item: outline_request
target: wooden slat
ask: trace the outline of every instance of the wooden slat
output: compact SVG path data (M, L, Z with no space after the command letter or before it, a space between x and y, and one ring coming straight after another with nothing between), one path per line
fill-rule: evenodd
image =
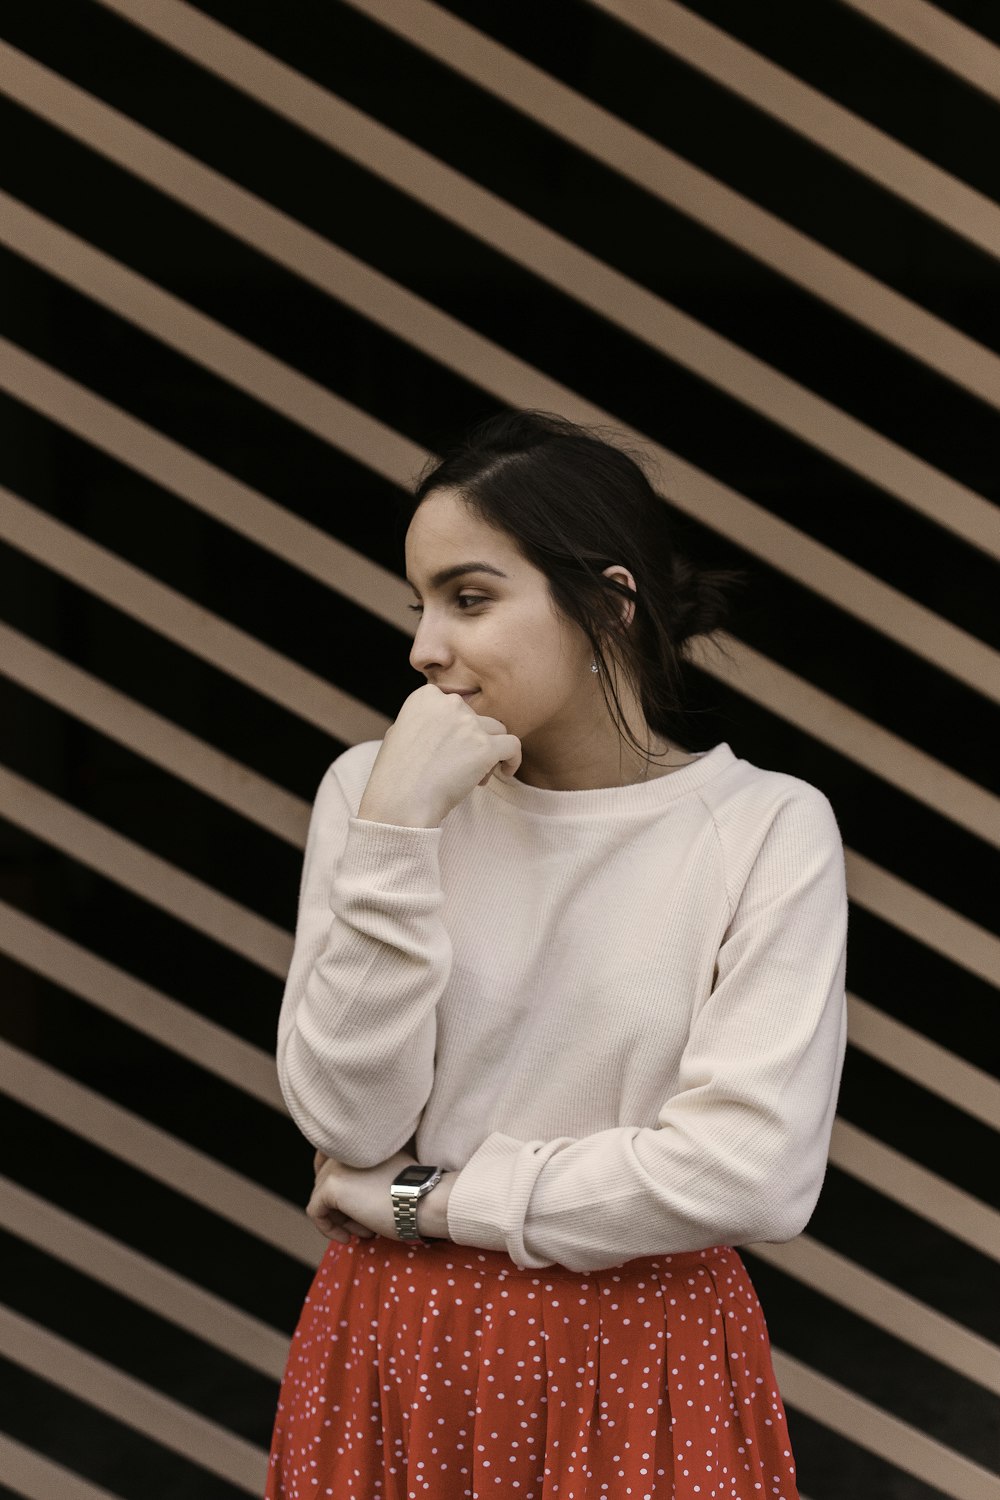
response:
M347 0L374 20L446 63L448 67L669 205L831 306L844 315L994 406L1000 405L1000 358L986 347L683 158L548 73L436 4L419 0Z
M266 1477L267 1455L261 1449L30 1320L0 1305L0 1352L6 1358L250 1494L261 1495Z
M775 1349L773 1361L775 1373L785 1403L796 1408L850 1441L859 1445L954 1500L989 1500L997 1495L996 1475L892 1414L864 1400L838 1382L821 1374L792 1356Z
M121 1496L88 1481L64 1467L3 1433L0 1433L0 1469L6 1482L25 1500L121 1500Z
M206 1018L12 906L0 900L0 949L14 960L174 1052L283 1114L287 1114L278 1084L274 1057Z
M243 817L299 849L305 845L310 809L308 803L152 710L0 621L0 672L38 696L202 792Z
M288 1336L128 1246L6 1178L0 1177L0 1225L45 1252L271 1379L280 1380L288 1353Z
M812 143L990 255L1000 258L1000 207L985 196L785 70L673 0L589 0L650 41L675 55Z
M793 1277L919 1351L1000 1396L1000 1347L900 1290L890 1282L869 1271L809 1235L805 1233L786 1243L757 1243L745 1247L762 1260Z
M388 721L369 706L146 573L0 486L0 537L54 571L267 698L347 744L383 737Z
M17 1101L222 1218L312 1269L318 1264L326 1243L306 1217L286 1200L78 1082L12 1044L0 1039L0 1090Z
M994 1260L1000 1261L1000 1214L982 1201L839 1116L834 1121L829 1157L830 1162L887 1197Z
M1000 1130L1000 1083L991 1075L848 991L848 1041L856 1047L995 1130Z
M713 637L698 637L692 642L691 659L738 692L793 724L810 726L810 732L834 749L996 847L1000 847L1000 799L985 788L829 694L806 679L758 653L730 634L720 631Z
M849 899L906 933L910 938L933 949L949 960L996 987L1000 987L1000 937L960 914L953 909L848 847L844 853Z
M295 80L296 94L309 93L322 103L329 143L516 261L661 352L687 366L925 514L1000 556L1000 527L987 500L740 349L556 233L301 77L284 68ZM153 8L147 0L128 0L128 18L217 72L223 57L225 78L247 91L254 82L256 98L285 114L302 101L260 91L260 75L279 67L271 57L189 7L161 0ZM54 238L12 200L1 201L3 239L37 258L42 252L40 241ZM6 56L5 73L25 70L12 50ZM74 252L77 263L93 259L80 244ZM248 53L256 54L250 68L234 64ZM339 115L340 130L334 135L328 126Z
M0 386L15 398L211 518L407 634L413 635L413 620L397 575L300 517L6 339L0 336ZM334 492L330 499L337 504L341 498Z
M283 981L291 964L293 935L218 891L12 771L0 765L0 811L10 821L221 944Z
M972 29L927 0L841 0L868 19L927 56L940 67L945 68L995 101L1000 102L1000 49L980 32Z

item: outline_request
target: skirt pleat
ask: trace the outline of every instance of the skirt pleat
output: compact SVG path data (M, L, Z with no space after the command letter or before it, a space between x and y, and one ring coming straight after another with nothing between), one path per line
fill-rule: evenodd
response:
M764 1315L741 1257L732 1246L638 1259L600 1272L519 1268L505 1254L440 1242L411 1246L378 1236L328 1245L304 1303L281 1381L265 1500L347 1500L475 1500L512 1495L521 1500L619 1500L799 1500L784 1409L775 1378Z

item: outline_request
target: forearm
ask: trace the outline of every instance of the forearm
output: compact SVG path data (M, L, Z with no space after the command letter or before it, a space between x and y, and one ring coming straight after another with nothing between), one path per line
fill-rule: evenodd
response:
M282 1002L277 1041L277 1072L286 1106L302 1133L331 1156L357 1166L375 1163L389 1154L426 1104L433 1076L437 1000L448 979L452 957L450 939L441 919L442 895L437 848L441 830L350 820L343 850L328 888L317 884L300 910L295 950Z
M399 1148L400 1138L420 1115L431 1093L434 1075L435 1018L432 1012L393 1057L385 1045L377 1050L375 1024L368 1027L371 1038L364 1046L337 1045L311 1031L306 1034L311 1046L301 1047L301 1032L294 1033L278 1065L278 1078L286 1107L303 1136L326 1155L354 1168L375 1167Z

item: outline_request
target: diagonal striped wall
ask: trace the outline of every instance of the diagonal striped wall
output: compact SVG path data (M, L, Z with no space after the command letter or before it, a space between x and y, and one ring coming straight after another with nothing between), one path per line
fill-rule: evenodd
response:
M271 1059L310 801L327 764L349 743L380 737L413 687L395 498L454 433L500 406L540 406L635 437L656 457L682 537L702 560L747 568L753 580L725 653L704 646L690 677L703 737L822 786L844 832L850 900L848 1052L827 1180L806 1234L744 1252L766 1310L803 1489L809 1500L986 1500L1000 1473L996 1051L1000 492L1000 25L976 0L565 1L413 0L12 0L0 10L0 984L0 1493L40 1500L220 1500L259 1493L286 1344L323 1243L304 1219L311 1156L283 1111Z

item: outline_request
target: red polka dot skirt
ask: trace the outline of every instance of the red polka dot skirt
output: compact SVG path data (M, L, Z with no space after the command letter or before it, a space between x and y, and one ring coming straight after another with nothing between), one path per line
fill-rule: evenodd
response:
M668 1500L798 1500L794 1463L762 1309L742 1260L732 1246L638 1259L599 1272L577 1273L560 1266L522 1270L504 1253L459 1246L445 1239L414 1246L378 1236L328 1244L295 1330L280 1389L265 1500L375 1500L461 1500L465 1497L529 1500Z

